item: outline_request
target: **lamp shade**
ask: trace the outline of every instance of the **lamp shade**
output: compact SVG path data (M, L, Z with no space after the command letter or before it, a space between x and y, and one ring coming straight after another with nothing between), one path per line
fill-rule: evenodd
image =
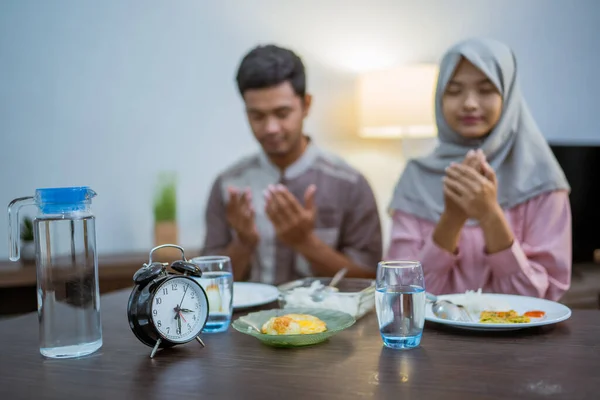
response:
M413 137L432 137L436 135L436 128L434 110L434 102L435 86L437 81L438 67L434 64L414 64L387 70L369 72L359 77L358 91L359 101L358 110L359 136L364 137L390 138Z

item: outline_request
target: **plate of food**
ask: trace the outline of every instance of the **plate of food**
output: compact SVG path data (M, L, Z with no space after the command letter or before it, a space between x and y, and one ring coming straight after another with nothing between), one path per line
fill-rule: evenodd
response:
M232 327L242 333L255 337L265 344L276 347L296 347L313 345L324 341L354 324L356 320L350 314L335 310L308 308L288 308L284 309L277 309L255 312L238 318L232 323Z
M437 300L447 300L458 305L462 305L467 311L472 321L458 321L440 318L433 313L431 301L426 304L425 320L464 329L489 331L508 330L515 330L557 323L568 319L571 315L571 310L565 305L545 299L517 295L482 293L480 288L478 291L469 291L459 294L450 294L437 296Z
M278 300L280 293L276 286L261 283L247 282L233 282L233 309L241 309L253 307L270 303Z

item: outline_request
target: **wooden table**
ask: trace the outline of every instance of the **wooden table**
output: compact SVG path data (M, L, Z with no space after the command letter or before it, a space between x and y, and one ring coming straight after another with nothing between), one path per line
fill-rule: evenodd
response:
M455 330L427 323L421 347L410 351L397 351L384 348L378 333L376 315L370 313L350 328L320 345L295 349L276 349L263 345L256 339L233 330L220 334L202 335L207 347L203 349L197 342L158 352L154 360L149 358L150 348L140 343L129 330L125 309L129 291L119 291L102 297L104 344L99 352L83 359L60 360L43 359L38 351L38 322L35 314L0 320L0 399L173 399L196 398L235 399L349 399L354 398L411 399L597 399L600 391L600 310L575 310L569 320L553 326L506 333L489 334Z

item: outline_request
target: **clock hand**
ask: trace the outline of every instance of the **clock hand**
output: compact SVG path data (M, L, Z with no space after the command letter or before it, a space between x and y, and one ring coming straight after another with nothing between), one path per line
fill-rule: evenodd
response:
M183 308L179 310L182 312L189 313L189 312L193 312L193 310Z
M187 322L185 318L183 317L183 313L182 315L180 311L179 313L179 317L182 319L183 319L184 322Z
M181 309L181 305L182 305L184 299L187 292L187 290L189 286L186 286L184 290L184 293L180 303L178 306L178 309Z
M179 317L178 319L177 317L178 326L179 334L181 334L181 317Z

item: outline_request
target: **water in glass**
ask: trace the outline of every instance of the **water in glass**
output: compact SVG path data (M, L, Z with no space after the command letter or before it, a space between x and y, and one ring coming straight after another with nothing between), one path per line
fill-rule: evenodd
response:
M209 303L209 314L207 322L203 332L211 333L222 332L226 331L230 325L233 308L233 275L230 262L228 257L208 257L197 257L191 260L202 270L202 277L196 279L204 289L207 295Z

